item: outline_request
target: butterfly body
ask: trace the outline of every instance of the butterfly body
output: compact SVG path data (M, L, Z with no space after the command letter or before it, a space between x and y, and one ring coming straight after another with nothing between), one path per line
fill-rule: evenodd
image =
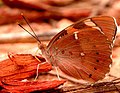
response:
M82 79L88 81L94 82L99 80L100 79L104 78L105 75L108 71L109 73L109 66L112 62L112 60L110 57L110 56L112 53L113 41L115 37L117 28L115 21L113 17L105 16L100 16L102 17L98 17L88 18L81 21L79 21L63 30L53 37L53 38L46 47L41 47L44 45L39 46L39 47L42 51L42 52L46 59L54 65L59 67L62 71L68 75L73 77L77 79Z

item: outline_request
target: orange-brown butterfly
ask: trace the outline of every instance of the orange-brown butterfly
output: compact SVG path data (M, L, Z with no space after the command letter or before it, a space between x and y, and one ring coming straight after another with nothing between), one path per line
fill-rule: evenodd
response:
M33 35L33 37L37 39L39 42L39 48L41 49L42 53L47 60L49 62L54 65L59 67L61 70L62 71L68 75L73 77L77 79L82 79L88 81L97 81L104 78L106 73L109 71L109 66L112 62L112 60L110 56L112 51L113 43L113 39L114 41L117 29L117 27L116 22L114 18L109 16L97 16L99 17L86 18L88 19L81 20L71 25L63 30L53 37L47 46L46 46L40 42L40 41L36 35Z

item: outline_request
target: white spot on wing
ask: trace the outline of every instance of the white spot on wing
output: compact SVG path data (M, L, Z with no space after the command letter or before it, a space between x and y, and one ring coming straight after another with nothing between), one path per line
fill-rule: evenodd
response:
M98 27L91 27L94 28L98 30L103 34L105 33Z
M104 34L102 30L101 32L101 29L97 26L96 25L96 24L89 19L83 22L88 26L92 26L90 27L94 28L98 30L103 34Z
M79 54L82 56L86 56L85 55L83 52Z
M87 20L85 20L84 23L88 26L95 27L97 25L89 19Z
M79 32L74 32L74 36L77 41L78 38L78 34L77 33Z

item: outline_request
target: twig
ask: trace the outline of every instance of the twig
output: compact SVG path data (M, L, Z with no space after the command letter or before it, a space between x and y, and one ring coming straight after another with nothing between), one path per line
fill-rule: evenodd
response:
M0 43L20 43L20 42L24 43L29 42L30 43L31 42L35 42L37 41L33 39L35 38L31 37L28 33L22 32L18 32L20 33L16 33L2 34L0 36ZM44 33L37 34L38 38L42 41L42 40L46 41L51 39L56 33L57 32L50 32L52 31Z
M83 85L68 87L63 87L62 90L64 93L79 93L77 92L82 93L100 93L111 92L115 91L114 92L116 91L120 93L120 83L119 85L120 81L120 80L116 82L111 82L113 81L109 82L105 82L97 83L89 85Z

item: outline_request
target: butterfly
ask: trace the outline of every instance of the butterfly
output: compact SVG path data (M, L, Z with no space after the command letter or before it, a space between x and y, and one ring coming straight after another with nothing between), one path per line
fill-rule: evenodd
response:
M112 62L111 56L112 52L113 42L115 38L117 29L117 25L115 20L113 17L109 16L96 16L98 17L93 17L84 19L77 22L69 26L60 32L52 38L47 46L42 43L41 42L38 38L37 36L32 36L35 37L39 42L39 48L42 52L42 54L46 59L49 62L53 65L59 67L61 71L68 75L77 79L81 79L86 81L95 82L99 80L104 78L106 73L109 72L109 66Z

